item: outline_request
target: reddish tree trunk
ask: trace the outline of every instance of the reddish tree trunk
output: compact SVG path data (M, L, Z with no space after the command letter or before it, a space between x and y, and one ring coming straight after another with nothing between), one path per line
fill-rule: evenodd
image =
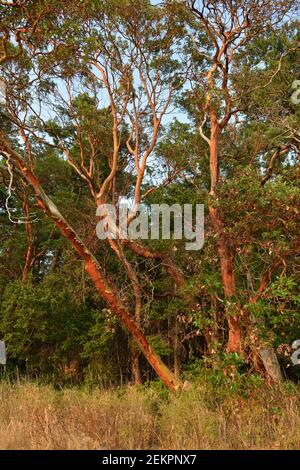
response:
M219 213L218 209L213 206L216 187L219 179L218 141L220 133L220 128L217 120L217 116L215 110L211 110L211 126L210 149L210 164L211 186L210 194L211 198L209 204L209 212L213 227L218 238L217 247L221 268L221 274L225 296L227 300L233 299L237 295L236 284L236 280L234 266L234 257L231 252L229 240L224 228L224 225ZM242 348L241 342L242 340L242 328L240 318L236 315L227 318L228 324L229 334L227 346L227 352L231 352L242 353Z
M4 134L0 130L0 138L3 146L2 154L8 158L12 158L15 166L18 171L31 187L34 191L36 199L38 204L53 221L63 235L70 243L84 262L85 269L95 286L100 295L119 318L127 329L132 335L146 358L158 375L170 389L176 390L182 387L181 383L162 361L160 358L152 349L144 334L132 318L131 315L119 300L115 290L108 284L96 259L80 239L74 230L60 213L55 205L44 192L34 174L26 167L25 163L22 159L11 147Z
M209 210L212 223L215 231L218 237L217 247L220 260L222 280L226 299L234 301L237 295L235 270L234 269L234 255L231 251L228 237L224 229L224 224L220 216L218 209L213 206L213 198L209 206ZM218 144L220 129L217 119L216 113L213 109L211 112L211 128L210 151L211 193L212 199L215 195L215 190L218 183L219 177ZM242 311L237 304L236 308L240 310L240 314L229 316L227 320L229 333L226 351L229 353L242 353L243 328L241 315ZM259 356L268 375L275 381L279 382L281 379L281 374L280 369L276 355L273 349L260 343L258 349ZM258 296L251 298L250 303L255 302L261 291L263 291L269 279L269 271L263 278L259 289ZM272 273L273 266L270 270Z

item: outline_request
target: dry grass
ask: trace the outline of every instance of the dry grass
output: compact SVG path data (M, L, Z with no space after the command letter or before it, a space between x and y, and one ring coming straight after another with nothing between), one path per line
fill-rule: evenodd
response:
M208 386L201 384L192 390L181 395L164 398L154 389L142 390L131 387L120 391L100 391L72 390L56 391L47 386L40 386L30 383L12 385L0 383L0 449L247 449L296 449L300 447L300 432L299 393L296 389L289 393L264 387L254 392L251 398L244 399L237 395L218 397Z
M192 391L189 396L182 396L180 400L172 399L171 403L161 408L161 434L164 438L163 445L164 449L187 449L191 448L208 449L300 449L300 422L299 395L288 395L282 390L275 390L269 389L259 390L250 398L245 399L237 396L224 398L220 404L213 395L207 396L207 390Z

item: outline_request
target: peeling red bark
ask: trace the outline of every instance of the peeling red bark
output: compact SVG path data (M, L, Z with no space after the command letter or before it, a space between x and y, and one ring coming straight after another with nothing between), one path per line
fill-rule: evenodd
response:
M106 280L104 275L96 259L80 239L74 230L60 213L54 204L43 190L34 174L28 169L20 155L12 149L4 134L0 130L0 139L2 146L2 154L13 159L14 165L18 171L31 187L34 191L36 200L41 209L48 215L59 229L62 234L70 243L84 262L85 269L95 286L100 295L119 318L127 329L132 335L146 358L158 375L170 389L175 390L182 388L182 384L162 361L158 355L154 352L144 334L133 319L127 309L123 306L118 298L116 291Z
M221 129L218 123L216 111L212 109L210 114L211 122L210 153L210 166L211 184L209 208L209 213L213 227L218 238L217 243L218 256L220 260L221 274L225 296L228 301L235 298L237 294L236 283L236 279L234 267L234 257L231 252L230 243L227 236L223 222L218 209L214 205L214 197L216 193L216 189L219 179L218 141ZM227 319L228 323L228 340L226 349L228 353L234 352L239 354L242 353L242 331L241 318L237 316L231 316Z

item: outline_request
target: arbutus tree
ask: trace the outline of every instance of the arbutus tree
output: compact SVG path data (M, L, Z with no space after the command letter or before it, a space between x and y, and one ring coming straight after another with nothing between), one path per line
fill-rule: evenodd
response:
M210 175L209 214L212 225L217 238L217 249L220 262L221 275L227 306L228 335L227 352L244 354L243 341L245 325L248 320L248 314L239 302L235 268L236 252L226 226L218 200L218 195L222 180L220 169L224 163L222 155L222 138L228 127L242 115L244 110L243 94L239 95L234 87L236 56L259 36L281 24L287 14L292 12L297 3L293 1L284 2L272 1L211 1L190 0L182 2L168 2L171 8L180 6L180 11L189 12L192 16L191 26L192 46L200 66L194 76L194 82L199 89L203 100L195 104L201 108L202 122L199 126L200 135L208 146ZM277 359L272 349L262 343L258 347L258 353L266 371L270 378L276 381L281 380L281 374ZM267 83L257 85L266 88L279 71L283 61L290 51L286 51L279 59ZM275 158L289 151L290 144L278 148ZM270 275L269 270L262 278L260 290L265 288ZM207 45L203 46L203 34L207 39ZM251 301L255 301L253 296Z
M45 41L40 33L32 41L29 57L34 64L36 77L31 76L32 94L38 94L45 87L45 94L42 100L57 118L46 121L41 112L32 108L27 115L32 114L31 125L19 119L15 104L10 106L11 117L17 125L24 144L30 155L30 137L34 140L57 149L64 157L89 190L91 196L97 207L107 201L112 202L117 206L120 193L117 178L126 171L131 174L130 184L123 182L122 195L128 191L134 202L135 209L155 188L145 184L149 165L157 143L163 120L169 110L174 96L186 78L187 70L180 67L183 62L179 47L182 41L181 26L169 17L166 10L151 7L148 2L119 4L112 2L96 10L92 5L85 4L65 10L64 15L70 26L65 27L64 16L59 17L58 23L53 22ZM116 232L116 241L108 237L107 241L123 266L131 283L135 306L136 321L141 322L142 299L141 288L137 274L128 261L126 251L146 260L156 260L174 281L176 290L185 292L187 280L168 252L155 250L135 240L120 240ZM28 261L24 269L24 279L31 264L32 240L30 225L28 223ZM16 95L18 79L11 76L5 80L10 83L7 89L7 97ZM103 130L100 124L101 119L107 119L110 124L104 126L111 135L108 145L103 146ZM98 115L99 97L90 97L104 90L104 103L109 107ZM132 351L135 382L140 381L135 348ZM196 301L188 294L184 293L185 302L192 307ZM74 90L78 85L87 92L80 97ZM72 139L64 130L64 126L73 131ZM136 209L131 211L130 220L136 217ZM170 184L173 176L169 174L165 184ZM19 102L26 103L26 98L20 97ZM174 312L174 322L177 323L177 312ZM78 17L83 19L78 29ZM72 34L76 23L77 35Z
M139 347L129 343L132 379L136 384L142 381L140 349L159 375L171 389L180 388L180 361L189 354L207 359L207 364L220 365L227 342L225 360L241 355L251 368L265 373L275 381L281 378L276 356L269 343L260 336L264 328L271 338L270 324L264 325L262 312L255 313L265 304L266 316L276 301L276 275L283 279L288 268L293 283L296 264L292 259L297 252L295 160L300 151L297 114L287 106L286 87L278 83L282 78L288 82L287 75L297 57L296 32L285 33L282 21L293 2L187 2L169 1L154 7L147 1L91 1L74 5L70 2L1 2L3 23L1 34L1 78L6 94L5 106L1 111L1 177L13 208L5 207L12 222L21 214L27 248L17 247L25 252L21 276L25 286L40 258L47 274L50 264L64 263L57 246L45 255L45 247L37 250L33 213L37 204L54 223L56 238L59 231L80 256L96 290L107 304L110 318L116 313ZM132 204L130 221L136 222L138 204L145 202L191 203L205 202L209 215L206 226L206 245L202 253L183 253L181 242L155 243L120 238L117 225L101 242L96 237L96 208L111 203L118 213L120 196L126 196ZM157 331L158 342L166 338L171 348L163 350L174 368L174 375L153 352L147 336ZM180 113L184 102L188 105L189 123L183 124L176 119L170 124L170 112ZM57 195L65 178L64 199ZM74 211L69 202L74 196L79 205ZM264 97L268 92L277 98L274 103ZM66 171L63 178L57 178L61 165ZM158 180L152 179L153 169L157 169ZM167 172L159 165L167 163ZM18 210L13 204L19 197Z
M126 136L126 148L134 162L136 177L134 196L136 205L140 202L142 184L148 158L154 149L162 119L170 104L173 91L178 86L173 73L168 72L168 64L163 61L157 45L165 36L165 48L172 46L167 38L168 25L161 16L156 18L154 9L150 9L148 22L150 47L142 43L146 30L137 29L131 37L126 36L126 29L116 22L121 20L126 24L120 13L103 11L95 17L91 17L89 10L83 8L81 14L88 17L74 42L72 28L78 19L60 8L57 21L39 25L37 21L35 30L20 43L21 56L8 56L3 76L6 86L6 114L18 131L22 143L24 154L18 150L20 143L12 143L7 135L1 130L1 154L10 170L31 189L40 208L47 214L83 260L87 272L101 296L118 316L132 335L146 358L167 386L175 390L181 387L181 383L165 365L152 349L140 327L141 309L141 291L137 274L126 257L121 240L108 238L108 242L122 264L131 283L135 307L133 316L124 305L111 281L107 280L97 260L70 224L43 190L35 172L35 145L49 146L59 151L86 185L96 206L108 200L116 203L116 182L119 166L122 161L120 148L126 126L130 129ZM101 143L93 128L86 132L84 120L75 104L71 88L73 80L81 81L88 83L88 89L103 88L107 93L109 112L107 119L111 123L112 141L105 165L106 176L103 177L103 164L96 161ZM65 138L63 128L47 122L43 113L43 96L48 107L54 103L54 112L59 104L64 106L69 122L72 126L71 139ZM30 225L27 205L25 216L30 243ZM140 380L138 364L133 367L136 381ZM63 44L57 38L64 30L66 39ZM65 83L64 94L58 91L57 81L62 88ZM70 50L74 53L74 61L69 61ZM164 82L160 81L159 73L164 73ZM57 102L51 103L51 91ZM151 53L154 66L150 71ZM77 44L83 40L84 46L80 48ZM28 12L22 10L21 18ZM117 18L111 22L110 15ZM147 2L141 2L149 9ZM42 37L42 31L49 33ZM28 270L29 260L24 269ZM109 42L111 49L106 49Z

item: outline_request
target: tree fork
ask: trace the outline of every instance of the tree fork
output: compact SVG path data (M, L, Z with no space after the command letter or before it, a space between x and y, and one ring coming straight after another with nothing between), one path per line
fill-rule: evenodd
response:
M65 238L67 238L81 258L84 262L85 269L95 286L100 295L118 316L132 335L146 358L163 382L172 390L178 390L184 385L175 376L152 349L144 334L132 318L130 314L117 298L117 295L105 280L97 260L76 234L75 230L68 223L48 196L44 192L34 174L25 166L21 156L14 151L5 137L2 131L0 131L0 137L5 150L0 150L4 157L13 159L14 164L18 171L31 187L34 191L36 200L38 204L53 221Z

